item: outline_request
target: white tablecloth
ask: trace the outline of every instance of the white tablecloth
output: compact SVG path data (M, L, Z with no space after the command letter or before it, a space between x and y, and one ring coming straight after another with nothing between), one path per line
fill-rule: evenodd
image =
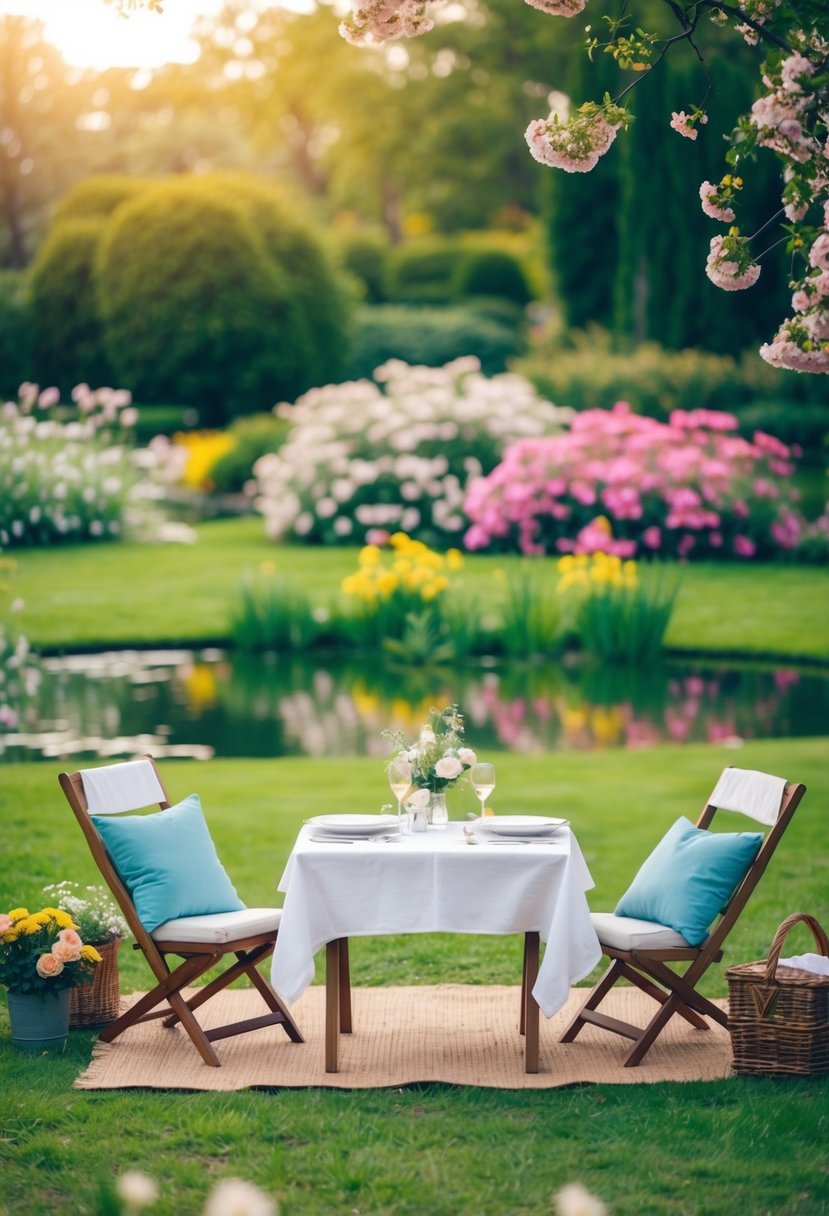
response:
M309 828L302 829L278 886L286 895L271 974L272 984L287 1004L293 1003L314 979L314 953L328 941L345 937L436 932L510 934L537 931L547 945L532 996L549 1018L566 1002L570 986L589 973L602 956L584 893L594 885L575 837L569 829L561 829L550 842L524 845L465 844L460 823L451 823L444 829L409 835L394 843L317 843L309 839Z

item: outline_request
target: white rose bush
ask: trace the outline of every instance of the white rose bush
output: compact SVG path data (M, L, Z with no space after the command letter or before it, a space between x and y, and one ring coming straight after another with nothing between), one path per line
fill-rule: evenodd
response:
M430 544L454 544L468 525L462 508L468 482L494 469L510 441L560 433L573 414L542 399L524 377L506 373L489 378L481 374L478 359L468 356L438 368L414 367L394 359L376 370L372 379L311 389L293 405L277 405L275 413L292 421L291 433L278 452L261 457L254 466L257 489L255 500L271 540L295 539L307 543L381 544L399 531Z

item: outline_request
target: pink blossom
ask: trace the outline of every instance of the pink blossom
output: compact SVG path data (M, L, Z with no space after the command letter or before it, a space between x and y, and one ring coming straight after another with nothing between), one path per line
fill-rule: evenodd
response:
M736 555L742 557L752 557L756 552L756 545L752 540L744 535L740 534L734 537L733 546L733 550Z
M723 222L730 223L734 220L735 214L732 208L720 206L717 200L718 188L705 180L700 186L699 193L703 212L709 217Z
M662 541L661 531L659 527L652 525L643 531L642 538L644 544L648 549L656 550L660 548Z

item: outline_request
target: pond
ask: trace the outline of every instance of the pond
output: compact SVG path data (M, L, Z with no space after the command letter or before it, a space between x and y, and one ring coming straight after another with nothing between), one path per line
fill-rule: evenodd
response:
M362 662L340 657L280 658L203 650L121 651L47 658L36 707L16 733L0 736L3 759L129 756L146 749L158 756L233 757L388 755L391 750L381 731L398 729L413 736L432 707L458 702L466 718L467 736L477 749L526 753L618 747L643 748L663 742L713 742L738 747L743 739L824 735L829 717L829 671L773 666L678 662L642 669L593 668L575 662L472 666L467 669L388 669L370 657Z

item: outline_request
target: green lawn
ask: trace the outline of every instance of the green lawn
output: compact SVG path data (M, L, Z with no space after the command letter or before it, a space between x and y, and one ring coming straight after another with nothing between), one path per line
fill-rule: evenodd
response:
M261 519L247 518L201 524L195 545L79 545L59 549L18 551L12 593L26 600L20 623L34 645L56 649L102 645L217 642L227 639L229 604L244 570L257 570L264 561L296 574L316 602L326 604L337 594L341 577L354 567L356 550L273 545L265 538ZM682 586L667 639L670 648L761 655L780 655L829 662L829 569L781 564L689 563L682 571ZM520 559L480 556L467 559L464 578L471 594L478 594L484 602L500 592L493 573L517 563Z
M363 1213L379 1216L549 1214L557 1187L577 1178L603 1198L615 1215L716 1216L737 1211L812 1216L829 1212L829 1177L825 1149L829 1111L829 1079L583 1087L543 1093L495 1092L435 1085L366 1093L311 1091L231 1094L87 1093L70 1089L91 1051L92 1032L73 1031L66 1057L34 1059L16 1053L9 1044L5 1008L0 1004L0 1208L8 1216L96 1212L99 1180L126 1168L141 1168L160 1180L163 1196L153 1213L196 1213L215 1180L240 1175L279 1197L284 1216ZM725 964L764 956L777 925L792 910L808 910L829 925L829 870L824 843L829 784L825 740L749 742L738 753L707 746L548 756L499 756L499 791L514 811L559 810L571 818L596 880L591 906L611 908L642 858L679 813L695 817L723 763L735 762L802 780L810 787L793 823L732 939ZM269 902L301 818L327 805L377 805L387 797L381 762L359 759L167 761L165 770L174 798L199 791L221 855L247 903ZM56 783L57 764L4 765L0 801L4 845L0 870L0 911L23 902L36 905L42 884L68 877L94 882L96 873ZM354 983L518 982L520 940L433 935L354 941ZM122 949L122 989L141 987L147 980L137 957ZM468 791L450 793L450 814L463 815ZM710 993L725 993L722 970L705 985ZM806 934L792 947L809 948Z

